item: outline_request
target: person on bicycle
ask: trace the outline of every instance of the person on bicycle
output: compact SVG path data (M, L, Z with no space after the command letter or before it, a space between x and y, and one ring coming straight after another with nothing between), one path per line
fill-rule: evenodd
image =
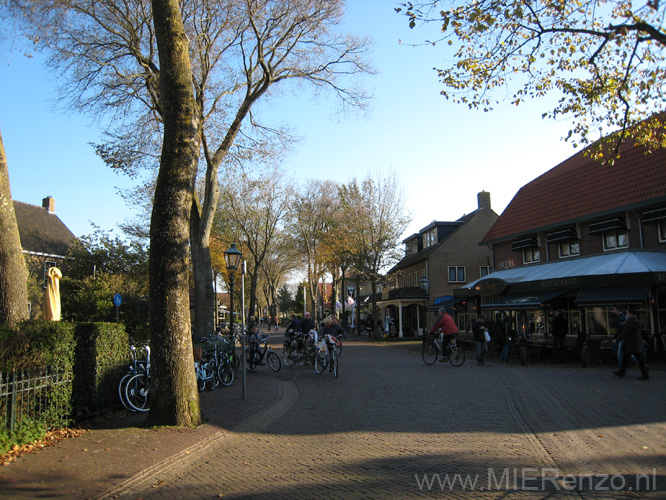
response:
M327 347L330 355L331 350L334 348L334 344L328 342L327 334L332 336L330 337L336 337L341 334L343 338L346 338L346 333L343 327L339 324L340 323L330 316L329 316L324 319L324 324L319 334L321 339L322 338L327 340ZM333 370L332 363L329 367L329 371Z
M261 355L259 347L259 330L256 324L248 331L248 335L247 339L249 348L249 356L251 360L251 358L255 352Z
M293 337L303 330L301 324L294 314L291 315L291 320L285 331L285 335L288 337Z
M431 328L430 333L433 334L440 329L442 336L442 346L443 356L440 360L441 363L447 361L447 346L449 343L458 332L458 328L454 321L445 308L440 308L438 311L439 315L438 319L433 327Z
M335 318L329 316L325 318L323 327L320 334L323 337L328 334L336 337L341 334L343 338L346 338L346 332L344 328L340 325L339 321Z
M303 334L307 335L311 330L315 329L315 324L313 320L312 321L311 316L309 312L305 312L304 314L304 318L301 322L301 327Z

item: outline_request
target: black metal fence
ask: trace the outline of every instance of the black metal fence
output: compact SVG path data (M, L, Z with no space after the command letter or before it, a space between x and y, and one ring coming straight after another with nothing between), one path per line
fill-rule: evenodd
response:
M36 373L25 371L4 373L0 372L0 414L2 418L2 429L11 432L15 431L25 421L39 422L49 428L66 426L71 416L71 397L73 376L71 372L65 372L52 368L47 368L44 372Z

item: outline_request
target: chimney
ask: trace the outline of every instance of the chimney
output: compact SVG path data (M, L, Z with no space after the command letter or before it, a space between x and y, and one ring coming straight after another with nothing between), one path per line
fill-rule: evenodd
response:
M46 209L49 214L55 214L55 199L50 196L47 197L42 200L42 207Z
M483 192L478 193L477 197L478 201L478 209L486 208L489 209L491 208L490 193L485 191L481 191Z

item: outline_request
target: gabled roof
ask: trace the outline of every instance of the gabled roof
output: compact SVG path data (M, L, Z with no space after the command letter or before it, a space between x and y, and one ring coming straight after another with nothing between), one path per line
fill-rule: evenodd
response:
M621 155L614 165L603 165L584 155L585 149L522 187L486 235L483 242L492 242L527 233L551 228L567 223L572 223L630 208L637 208L666 200L666 149L646 154L645 148L626 143L621 147Z
M74 235L54 213L49 213L47 209L14 200L14 205L22 248L24 252L53 256L64 257L67 251L73 244L76 239Z
M445 243L463 225L473 219L482 209L477 209L472 212L461 217L455 221L434 221L422 229L417 233L404 240L406 242L415 236L423 234L428 230L434 227L439 227L443 229L442 233L437 234L441 238L436 244L432 245L425 249L415 253L403 257L394 267L389 270L387 274L394 272L399 269L404 268L425 260L439 247Z

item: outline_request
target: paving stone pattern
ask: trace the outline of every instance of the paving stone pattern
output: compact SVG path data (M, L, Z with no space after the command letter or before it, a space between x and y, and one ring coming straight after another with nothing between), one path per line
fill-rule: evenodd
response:
M171 499L175 498L276 499L385 499L424 498L537 499L666 498L666 403L664 399L665 372L653 372L650 382L635 381L638 371L632 369L622 381L611 374L611 367L585 369L570 365L531 365L501 364L491 359L485 366L477 366L470 350L467 361L460 369L441 362L429 367L421 361L419 343L374 345L347 341L340 359L340 375L337 380L328 372L318 376L310 366L283 367L277 375L264 366L249 377L277 380L282 393L280 401L250 422L245 422L193 449L117 485L97 498Z

